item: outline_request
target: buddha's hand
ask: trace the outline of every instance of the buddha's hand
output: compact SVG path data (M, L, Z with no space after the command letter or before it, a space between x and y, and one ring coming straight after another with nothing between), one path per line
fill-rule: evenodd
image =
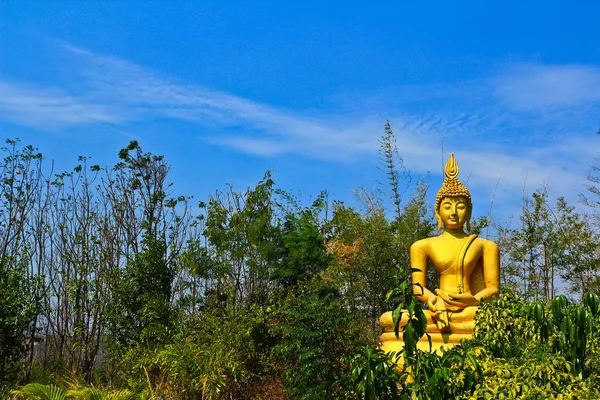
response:
M446 303L459 307L463 307L474 306L478 304L478 300L474 296L470 294L448 293L437 289L436 292Z
M441 312L436 305L438 298L437 296L430 296L427 302L429 310L431 311L433 317L435 317L439 316Z

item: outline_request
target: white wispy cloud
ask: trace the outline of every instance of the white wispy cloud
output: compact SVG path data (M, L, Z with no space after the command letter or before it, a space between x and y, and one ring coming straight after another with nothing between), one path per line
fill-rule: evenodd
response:
M563 65L518 64L510 68L504 73L493 80L496 94L510 106L519 109L533 109L547 107L570 107L600 102L600 68L593 66L579 65L575 64Z
M198 124L226 128L242 127L235 130L235 135L226 133L216 136L206 136L205 140L216 145L225 146L244 152L263 156L290 153L330 160L349 161L366 153L371 153L377 149L377 139L382 129L380 124L373 124L373 120L364 122L328 116L324 118L304 115L197 85L181 83L177 80L132 63L109 56L96 54L70 45L61 44L64 48L83 59L84 92L99 104L105 104L119 114L122 122L153 119L164 117L187 121ZM231 133L231 128L223 131Z
M73 75L78 84L77 94L68 93L63 89L11 83L0 80L0 119L37 128L102 123L120 126L160 118L170 118L208 127L202 135L208 143L259 156L291 154L331 161L352 162L366 156L371 157L377 152L384 122L380 116L365 112L339 115L307 113L289 110L198 85L186 83L139 65L110 56L97 54L61 42L61 47L73 55L80 67ZM584 173L583 154L592 156L595 151L580 135L566 135L559 140L540 142L533 148L525 148L519 144L519 136L493 137L493 132L504 135L521 122L527 129L527 121L514 116L511 109L526 110L550 107L555 118L558 106L565 110L583 105L597 105L600 100L600 70L594 67L572 65L554 66L528 64L511 67L506 73L485 79L440 88L415 86L399 91L404 107L389 115L406 165L419 175L439 166L442 140L450 150L455 149L463 171L472 172L472 183L490 189L500 177L500 190L513 193L522 189L525 176L530 185L538 186L552 181L572 191ZM411 95L420 104L426 103L437 96L452 104L460 100L466 105L462 111L444 104L433 104L427 112L410 112ZM564 125L544 125L543 130L564 129Z
M102 104L96 104L72 96L59 89L52 88L42 88L35 86L12 83L0 80L0 119L17 124L40 129L49 129L73 125L82 125L94 123L118 123L123 121L110 107Z

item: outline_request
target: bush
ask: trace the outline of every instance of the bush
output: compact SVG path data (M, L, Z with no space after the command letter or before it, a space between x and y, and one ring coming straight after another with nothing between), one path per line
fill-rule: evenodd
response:
M600 398L600 392L597 383L583 378L575 373L574 365L560 355L540 354L509 361L502 358L494 358L481 347L477 353L483 370L484 379L477 387L473 393L466 393L459 398L468 399L522 399L549 399L554 398L577 399L585 399Z
M509 359L521 357L524 352L530 353L537 350L539 342L536 329L536 322L528 316L529 304L507 289L503 289L502 297L481 303L477 313L473 340L487 350L491 357Z
M180 399L216 399L231 393L244 381L269 369L268 359L270 339L266 323L267 313L257 306L221 309L217 308L207 310L201 317L182 319L179 332L172 338L172 342L159 349L152 349L138 346L130 348L123 360L121 367L121 382L126 383L135 391L149 389L155 394Z
M391 362L388 356L367 351L355 356L352 361L354 368L354 396L363 399L383 398L418 399L555 399L600 398L600 380L598 375L600 341L598 334L600 326L599 299L594 295L585 295L583 306L571 304L561 295L548 305L524 302L508 290L501 297L481 304L476 317L476 329L472 339L439 354L404 348L403 374L396 376L384 364ZM407 284L403 284L396 292L405 294L399 308L406 309L412 295ZM418 325L420 319L416 318L413 322Z
M460 398L481 398L485 399L510 398L538 399L561 398L600 398L600 383L597 376L598 344L598 318L593 319L592 309L588 312L589 305L583 306L570 304L564 296L559 296L547 305L540 303L528 303L519 299L516 295L506 292L502 297L482 304L477 314L473 344L476 348L475 354L482 367L484 378L473 393L465 394Z
M347 360L349 356L358 353L360 338L360 330L357 318L345 307L338 291L318 280L289 291L283 302L274 332L279 336L279 344L274 348L275 359L280 362L280 368L284 382L284 391L295 398L304 399L347 398L345 392L351 385L351 369Z
M8 385L15 382L21 367L19 363L25 351L25 342L26 332L39 310L39 305L32 294L34 287L34 281L28 277L26 266L13 258L3 257L0 261L0 387L0 393L6 390Z
M371 346L365 346L361 352L351 358L350 363L352 374L354 393L358 398L370 400L400 399L400 395L399 384L401 380L401 375L398 369L397 359L396 354L386 354L381 350L372 348Z

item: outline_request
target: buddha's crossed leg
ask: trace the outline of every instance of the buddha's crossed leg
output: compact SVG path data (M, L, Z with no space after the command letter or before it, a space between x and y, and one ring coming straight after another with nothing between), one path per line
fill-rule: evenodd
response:
M448 309L444 311L435 313L429 310L423 310L427 320L427 325L426 332L431 333L436 333L440 332L449 333L472 333L474 328L474 319L478 306L470 306L456 311ZM384 332L394 332L394 326L392 316L392 311L383 314L380 319L380 325ZM408 321L408 312L404 309L400 323L400 333L403 327ZM442 324L440 324L440 319L444 320Z

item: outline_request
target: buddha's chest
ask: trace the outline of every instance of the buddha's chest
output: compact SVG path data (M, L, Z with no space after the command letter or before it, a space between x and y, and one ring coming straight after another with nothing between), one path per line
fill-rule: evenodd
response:
M461 268L461 262L464 258L464 272L468 275L475 267L481 256L482 250L481 246L477 242L471 243L467 249L464 245L464 241L449 240L436 243L436 247L431 247L428 252L429 258L440 275L447 274L454 274L458 273L458 268Z

